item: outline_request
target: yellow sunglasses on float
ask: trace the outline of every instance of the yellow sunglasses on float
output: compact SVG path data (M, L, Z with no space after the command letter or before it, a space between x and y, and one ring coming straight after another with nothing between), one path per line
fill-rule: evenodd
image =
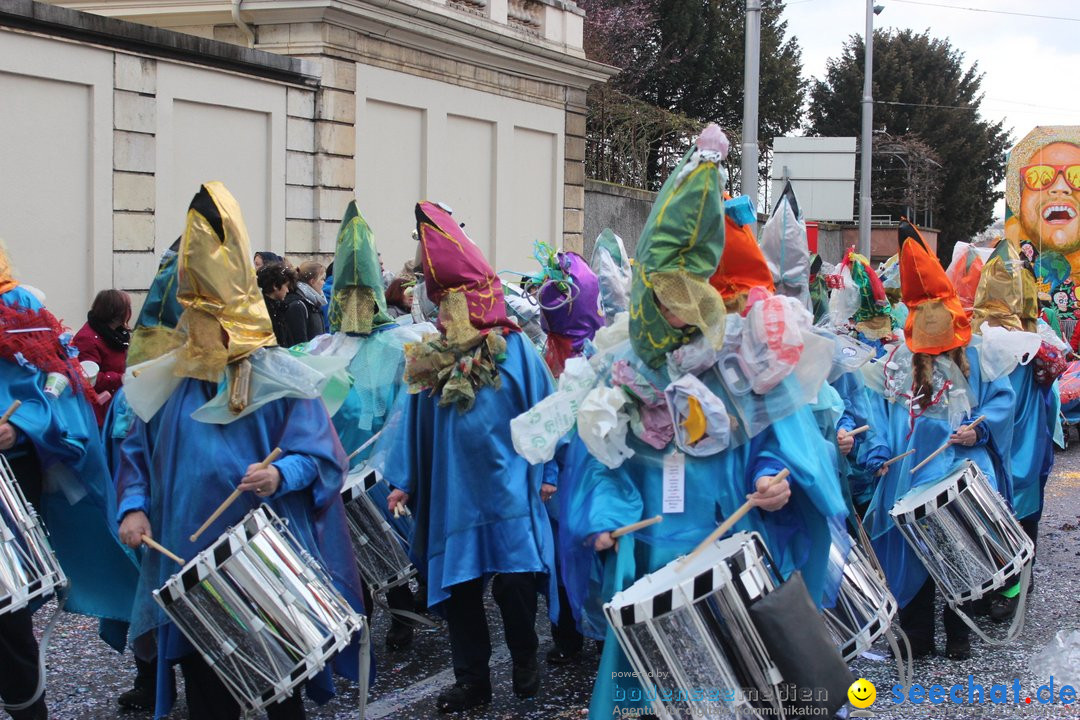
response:
M1080 190L1080 164L1062 165L1036 164L1023 167L1019 170L1028 190L1039 191L1045 190L1053 184L1060 173L1072 190Z

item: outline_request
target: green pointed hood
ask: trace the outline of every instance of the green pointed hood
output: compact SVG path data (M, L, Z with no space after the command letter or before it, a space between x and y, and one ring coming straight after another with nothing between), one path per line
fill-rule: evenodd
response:
M723 193L726 176L722 164L729 142L717 125L709 125L661 188L638 242L632 276L630 304L630 340L637 354L652 367L660 366L669 352L690 341L696 327L717 348L722 341L724 310L722 298L708 281L719 265L724 245L724 210ZM660 302L688 326L676 329L661 315Z
M334 265L333 287L329 309L330 328L332 332L344 332L356 334L368 334L374 329L394 322L387 312L383 282L373 231L359 212L353 200L347 207L338 233Z

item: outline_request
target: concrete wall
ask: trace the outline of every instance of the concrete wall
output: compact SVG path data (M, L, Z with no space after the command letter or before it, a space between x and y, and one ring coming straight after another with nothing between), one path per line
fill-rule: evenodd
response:
M826 263L836 264L841 261L846 250L858 245L858 228L853 226L821 223L819 227L819 238L818 243L819 253ZM875 266L898 252L897 234L898 224L873 226L871 233L871 261ZM930 248L931 253L936 253L939 230L931 228L920 228L920 232Z
M584 211L584 89L592 80L574 76L545 45L549 57L535 57L527 44L517 43L514 57L497 56L471 65L452 56L391 43L379 36L327 22L272 23L256 28L263 50L246 48L237 27L212 24L187 27L185 34L22 0L0 6L0 95L11 110L0 115L0 232L21 280L45 290L51 308L71 326L79 327L95 292L113 286L133 292L138 307L164 249L182 232L186 207L202 181L223 180L240 202L254 250L269 249L295 260L331 258L341 214L353 196L373 224L388 269L397 269L416 250L410 238L415 201L428 198L448 203L496 267L532 270L531 245L537 239L581 247ZM543 32L580 45L580 38L555 21L581 17L576 9L543 19ZM580 57L574 71L602 79L606 71ZM531 77L526 60L552 76L543 81Z
M590 257L595 239L603 229L609 227L622 238L630 255L634 255L638 239L648 217L657 193L589 179L585 181L585 237L584 250L586 258Z

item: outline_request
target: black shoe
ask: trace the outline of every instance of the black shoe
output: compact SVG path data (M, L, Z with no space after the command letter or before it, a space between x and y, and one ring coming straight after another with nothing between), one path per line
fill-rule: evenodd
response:
M928 656L933 655L935 651L934 641L914 640L910 638L908 644L900 643L899 647L902 660L916 659ZM909 647L910 646L911 658L907 656Z
M413 641L414 631L413 627L405 623L396 620L392 620L385 641L387 649L391 651L402 651L408 649L411 645Z
M983 617L991 614L993 602L993 598L987 596L965 604L965 612L972 617Z
M970 659L972 654L970 640L968 636L956 638L952 637L947 638L945 655L948 659L957 661Z
M558 666L564 666L579 663L583 656L581 650L577 650L572 652L565 652L557 648L552 648L546 655L546 661L549 665Z
M437 708L440 713L451 713L463 711L489 703L492 697L491 685L481 686L469 683L458 683L438 695L437 702Z
M513 690L516 696L520 699L525 699L533 697L538 694L540 687L540 673L538 664L535 661L529 665L522 665L514 664L512 674L512 680Z
M1012 619L1018 607L1019 601L1019 593L1016 597L1010 598L1000 595L994 598L990 610L990 617L996 622L1006 622Z
M156 693L156 676L157 666L156 662L145 662L136 658L137 675L135 679L133 688L121 694L117 699L118 706L125 709L153 711L155 707Z

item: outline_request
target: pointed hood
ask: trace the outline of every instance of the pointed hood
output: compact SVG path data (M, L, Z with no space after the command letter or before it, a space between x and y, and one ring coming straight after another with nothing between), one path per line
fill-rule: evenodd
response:
M1024 309L1024 270L1018 253L1011 243L1001 240L983 268L975 296L972 325L974 332L979 333L984 322L1011 330L1024 330L1024 324L1021 319Z
M334 265L333 285L329 309L330 331L367 335L376 328L393 323L387 311L381 270L373 232L357 208L355 201L349 201L338 232Z
M127 356L127 365L136 365L160 356L178 347L184 341L175 330L183 310L177 298L179 238L161 257L158 269L152 282L134 328Z
M971 337L970 322L951 283L937 258L931 254L917 229L905 220L900 227L900 277L902 298L909 311L905 327L905 338L908 348L914 353L938 354L968 345Z
M609 228L605 228L596 239L589 265L597 276L605 315L608 321L612 320L617 313L628 310L631 272L631 263L626 251L622 238Z
M484 334L493 329L519 330L518 326L507 316L502 283L477 246L444 208L435 203L425 201L417 204L415 210L426 290L430 299L441 307L437 326L447 336ZM476 332L471 334L465 326L467 322Z
M543 329L548 333L545 359L556 378L561 372L567 358L582 354L586 341L591 341L605 321L598 278L582 257L572 252L556 252L547 245L541 245L538 254L543 266L542 271L532 279L540 284L538 298Z
M5 293L15 288L18 284L13 275L13 270L5 248L0 242L0 294Z
M660 191L638 242L632 277L630 305L630 340L637 354L650 366L658 367L664 362L666 354L691 340L694 328L703 333L715 348L722 344L724 310L722 297L707 281L716 272L724 247L724 220L723 189L727 176L721 164L726 156L729 142L717 125L709 125L672 173ZM661 315L661 303L688 327L675 328Z
M760 247L772 274L777 293L799 299L810 309L810 256L805 223L792 184L788 181L778 199L772 213L762 229Z
M869 337L877 339L892 332L891 306L882 281L872 269L867 258L849 249L841 266L848 268L853 284L859 293L859 305L852 318L857 328Z
M773 293L775 289L770 269L754 236L753 227L754 211L748 195L725 201L725 232L723 253L718 267L709 282L722 295L728 312L741 312L745 306L747 293L754 287L762 287ZM749 217L740 212L740 206L750 205Z
M228 363L245 358L259 348L276 345L269 314L256 280L248 236L238 203L222 183L215 181L203 185L190 204L178 259L178 300L183 309L178 328L185 336L176 371L179 376L217 382Z

